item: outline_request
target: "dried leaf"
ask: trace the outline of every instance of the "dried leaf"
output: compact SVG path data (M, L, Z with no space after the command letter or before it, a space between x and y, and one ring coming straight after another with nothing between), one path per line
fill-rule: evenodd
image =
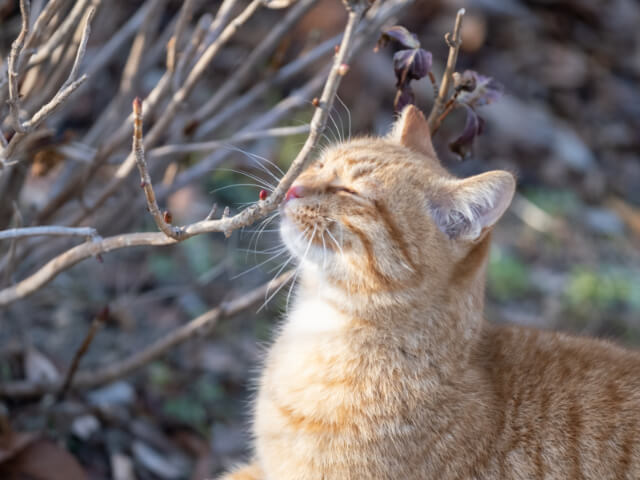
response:
M0 469L2 468L1 465L14 457L18 454L30 444L34 442L38 437L36 434L19 432L13 433L12 431L0 436Z
M403 47L394 54L393 61L393 65L396 78L396 84L397 90L394 102L394 108L396 112L401 111L407 104L413 104L415 100L412 88L410 84L412 80L419 80L429 74L432 66L432 54L419 47L420 43L416 35L401 26L394 26L383 31L375 50L387 45L391 40Z
M456 79L456 86L462 91L458 98L458 102L465 104L471 107L476 107L490 104L501 98L503 94L503 86L492 78L482 75L470 70L467 70Z
M398 81L398 87L411 80L418 80L426 76L431 69L432 63L432 54L420 48L416 49L400 50L395 53L393 59L394 70Z
M386 29L384 29L378 42L377 48L381 48L387 45L391 41L397 42L405 48L412 49L416 49L420 47L420 43L416 35L411 32L404 27L399 25L397 25Z
M70 453L53 442L46 439L38 439L28 445L8 460L0 464L0 477L4 480L17 480L27 478L31 480L86 480L87 476L84 470L74 457Z
M466 159L472 152L473 143L476 136L482 133L484 126L484 120L478 116L474 109L465 105L467 114L465 126L460 136L449 145L451 151L456 154L462 159Z

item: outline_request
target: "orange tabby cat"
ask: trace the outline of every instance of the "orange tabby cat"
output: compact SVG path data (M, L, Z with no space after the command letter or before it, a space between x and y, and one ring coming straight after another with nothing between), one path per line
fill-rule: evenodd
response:
M437 161L423 115L414 107L408 107L388 138L362 138L334 146L295 182L283 204L282 239L300 261L302 278L297 297L266 359L255 410L255 462L223 477L227 480L470 479L640 479L640 355L600 341L523 328L491 325L483 319L483 297L491 228L508 207L515 189L514 177L505 171L493 171L466 179L453 178Z

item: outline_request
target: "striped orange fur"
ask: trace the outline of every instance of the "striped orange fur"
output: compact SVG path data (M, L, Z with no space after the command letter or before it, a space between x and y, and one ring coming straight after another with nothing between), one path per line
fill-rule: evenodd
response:
M255 454L252 463L222 477L226 480L503 479L640 479L640 355L606 342L519 327L493 325L483 319L485 276L491 229L509 205L516 185L511 175L497 170L466 179L456 179L442 167L435 156L424 117L416 108L407 108L388 137L362 138L333 146L296 181L292 195L282 206L282 238L301 265L301 280L295 300L265 360L254 414Z

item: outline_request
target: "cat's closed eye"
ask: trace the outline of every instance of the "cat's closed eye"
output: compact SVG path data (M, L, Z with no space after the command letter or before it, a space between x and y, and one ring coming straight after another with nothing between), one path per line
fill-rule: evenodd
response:
M358 195L358 192L350 188L342 186L338 186L340 187L334 187L333 192L337 193L341 193L349 195Z

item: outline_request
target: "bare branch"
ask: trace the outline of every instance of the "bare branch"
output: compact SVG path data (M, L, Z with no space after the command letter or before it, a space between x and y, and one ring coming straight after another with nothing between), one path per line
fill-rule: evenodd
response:
M91 29L91 22L95 13L95 8L91 7L86 16L85 23L82 35L71 71L67 79L52 99L35 113L30 120L20 124L7 146L0 154L0 159L4 165L12 165L19 161L7 162L19 144L28 133L32 132L36 129L50 116L64 104L67 99L87 78L86 74L78 79L76 79L80 63L84 55L88 39Z
M0 240L12 239L37 236L79 236L87 238L92 237L97 237L98 235L96 229L89 227L76 227L76 228L60 226L34 226L36 227L14 228L0 231Z
M309 136L287 172L271 195L265 200L252 205L235 216L224 216L217 220L204 220L181 228L180 241L205 232L223 232L227 235L234 230L248 225L276 209L284 197L286 191L297 177L311 161L311 153L319 140L324 129L339 85L342 78L343 65L348 63L357 25L366 7L363 1L355 4L349 14L344 36L325 85L318 107L314 113L311 123ZM179 241L163 233L137 233L106 238L101 241L88 242L66 251L50 261L34 274L15 285L0 291L0 306L8 304L32 293L50 281L58 274L86 258L117 249L139 245L167 245Z
M449 52L447 62L440 86L438 95L435 99L434 105L429 115L428 120L432 133L436 131L439 126L438 119L443 112L447 99L448 92L452 81L452 77L455 70L459 50L461 43L460 30L461 32L462 19L466 12L462 7L457 13L456 20L454 25L453 34L448 33L444 36L449 46Z
M172 90L176 92L183 80L185 72L194 59L198 49L203 43L205 36L213 21L213 17L208 13L201 16L192 35L191 40L186 48L179 56L179 60L173 73L172 84Z
M1 122L0 125L0 147L1 147L0 151L8 146L8 143L4 133L1 127Z
M182 230L167 223L157 204L144 153L144 149L142 139L142 101L137 97L133 102L134 122L134 130L132 150L141 176L141 186L144 191L147 203L147 207L155 222L158 228L168 236L178 241L182 234Z
M19 72L17 67L20 65L22 52L26 37L29 32L30 3L29 0L20 0L20 8L22 19L22 25L21 30L17 38L12 44L10 54L8 61L8 78L9 98L10 118L14 129L18 133L23 132L23 127L19 117L20 108L19 97Z
M187 98L210 63L222 47L255 12L262 4L262 0L254 0L224 29L220 35L204 52L187 77L183 86L174 94L162 115L150 130L145 141L145 146L149 148L157 143L165 132L180 107ZM130 154L115 173L113 178L100 193L94 203L84 212L73 219L71 224L75 225L82 221L89 214L102 205L122 184L136 164L135 156ZM170 74L166 74L166 87L170 84Z
M182 5L174 33L169 42L167 50L167 68L170 72L174 72L177 64L177 55L183 33L191 16L194 4L194 0L185 0Z
M278 22L268 35L250 55L245 59L237 70L218 88L216 92L195 114L195 118L198 123L207 118L220 107L223 102L228 99L241 88L242 88L258 63L264 60L275 48L280 40L302 16L310 10L317 2L317 0L299 0L282 20Z
M82 60L86 51L86 47L91 30L91 25L96 9L92 7L90 7L86 16L85 24L79 45L76 54L72 68L68 77L64 84L62 86L60 90L63 90L76 81L80 63Z
M60 401L65 397L71 386L75 374L78 368L81 359L86 353L100 327L103 325L107 318L109 309L105 308L94 318L82 343L75 353L60 390L57 396L57 400Z
M217 307L197 317L186 324L172 331L142 350L125 359L92 371L79 372L71 383L71 388L78 389L88 389L97 387L121 378L146 365L175 347L195 337L207 335L221 319L230 317L250 307L262 299L270 291L274 291L292 278L294 272L290 271L281 275L275 279L228 302L224 302ZM8 397L13 398L38 396L59 391L61 387L62 382L35 383L24 381L0 383L0 397Z
M13 238L10 244L9 249L3 262L4 266L4 273L3 284L7 285L9 284L15 268L16 238ZM15 201L14 200L13 205L14 228L21 228L24 222L20 211Z
M65 0L51 0L38 16L33 26L26 39L24 48L29 49L33 47L38 40L44 29L52 18L64 4Z
M90 0L78 0L63 22L54 32L44 45L40 46L37 53L31 57L27 66L28 69L43 62L49 58L56 48L64 42L72 32Z
M156 7L158 0L147 0L129 20L119 29L99 51L96 55L92 57L86 68L86 74L91 77L104 67L125 43L132 36L133 36L140 27L148 13Z
M177 242L161 232L151 232L147 233L138 233L119 235L84 243L64 252L51 260L32 275L14 285L0 291L0 306L4 306L31 294L54 279L60 273L68 269L82 260L115 250L138 246L159 246L172 244Z

